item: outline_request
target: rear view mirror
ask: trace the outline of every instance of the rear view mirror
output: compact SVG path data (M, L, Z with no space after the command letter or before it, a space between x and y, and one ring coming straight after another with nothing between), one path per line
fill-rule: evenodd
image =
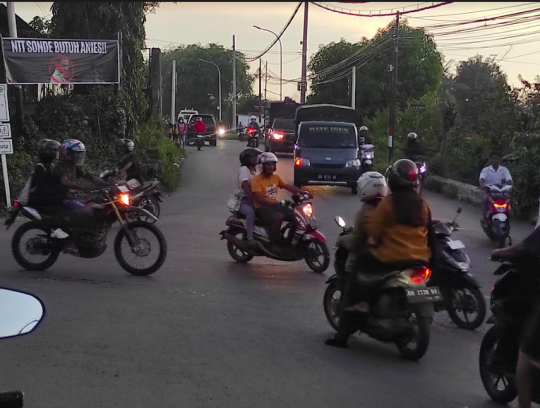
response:
M346 224L346 223L342 217L338 216L335 217L335 221L341 228L345 228Z
M33 295L9 289L0 288L0 339L19 336L30 333L35 330L45 315L45 308L43 302L37 297Z

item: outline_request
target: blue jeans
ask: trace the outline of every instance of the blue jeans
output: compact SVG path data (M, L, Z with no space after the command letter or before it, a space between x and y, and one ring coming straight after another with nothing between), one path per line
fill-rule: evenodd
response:
M251 203L247 199L243 199L240 207L238 211L246 217L246 223L247 237L249 240L253 239L253 232L255 217L255 211Z

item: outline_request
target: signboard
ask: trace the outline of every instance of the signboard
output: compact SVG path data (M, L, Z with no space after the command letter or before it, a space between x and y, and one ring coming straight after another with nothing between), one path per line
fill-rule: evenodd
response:
M104 84L119 83L120 78L119 59L119 40L67 40L16 38L3 38L2 42L7 80L8 84L37 84L41 83L62 84Z
M9 123L0 123L0 139L11 139L11 128Z
M419 105L410 105L410 109L416 111L424 111L426 109L426 105L421 105L417 104Z
M5 84L0 84L0 122L5 122L10 120L9 115L8 99L7 94L7 85Z
M7 154L13 154L13 151L12 140L8 139L0 139L0 154L4 155Z

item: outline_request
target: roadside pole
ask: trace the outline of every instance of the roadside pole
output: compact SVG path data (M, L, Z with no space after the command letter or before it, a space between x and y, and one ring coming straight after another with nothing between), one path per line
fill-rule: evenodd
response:
M354 110L356 106L356 66L353 66L352 69L352 76L351 95L351 106Z
M236 76L236 56L235 39L235 35L233 35L233 44L232 48L233 52L233 66L232 101L232 119L231 129L236 131L237 125L236 117L237 105L237 99Z

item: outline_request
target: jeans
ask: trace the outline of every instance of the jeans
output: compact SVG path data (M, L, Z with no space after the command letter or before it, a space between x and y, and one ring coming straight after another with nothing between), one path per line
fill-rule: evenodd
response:
M242 200L239 210L238 211L246 217L246 224L247 236L248 240L253 239L253 232L255 217L255 211L251 203L247 200Z

